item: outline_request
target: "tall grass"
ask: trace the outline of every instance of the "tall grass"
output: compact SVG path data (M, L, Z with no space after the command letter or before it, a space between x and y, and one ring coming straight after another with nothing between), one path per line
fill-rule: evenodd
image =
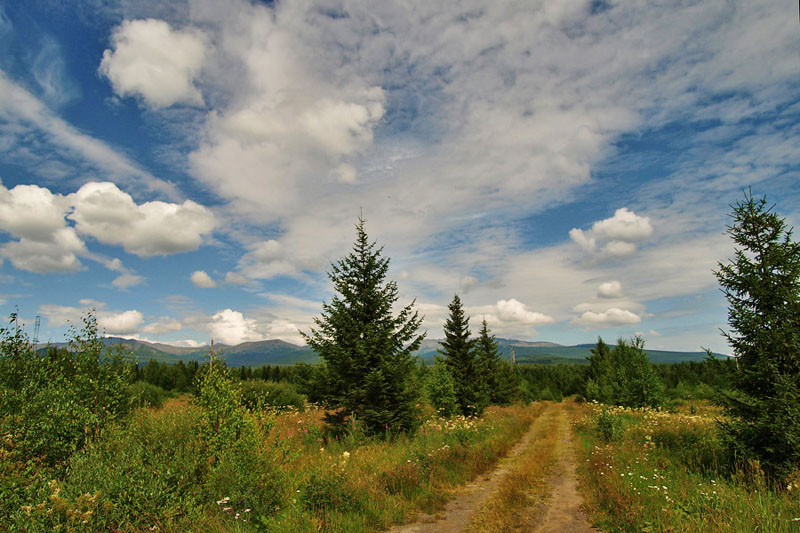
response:
M635 410L597 406L577 423L583 446L583 461L580 468L594 522L602 528L617 531L697 531L712 532L797 531L800 527L800 499L793 484L784 487L770 486L757 464L734 468L728 460L717 429L715 409L692 403L690 412L667 413L648 409ZM616 426L616 431L606 432L603 427Z
M14 464L0 456L0 482L5 501L0 503L4 527L12 531L206 531L345 532L376 531L407 519L416 511L432 512L442 507L454 488L492 467L522 435L537 413L530 407L489 408L482 418L428 418L415 436L391 436L386 440L365 437L355 425L346 435L336 438L325 431L320 410L290 411L276 416L272 411L246 412L237 425L236 436L221 446L219 439L210 439L211 423L206 408L171 399L162 409L137 409L126 421L107 428L96 442L75 453L63 469L37 469L35 464Z

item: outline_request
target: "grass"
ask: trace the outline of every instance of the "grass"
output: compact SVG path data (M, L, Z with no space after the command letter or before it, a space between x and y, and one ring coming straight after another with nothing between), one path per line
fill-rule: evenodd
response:
M778 487L769 484L756 463L731 471L715 422L720 415L716 409L701 402L690 402L673 414L649 409L634 410L596 405L575 423L581 438L583 458L579 468L593 522L600 528L616 531L635 531L772 532L797 531L800 527L800 498L794 486Z
M356 428L340 439L329 437L322 423L322 411L250 412L237 422L235 440L215 440L204 409L180 397L166 400L161 408L139 409L124 422L106 429L98 441L73 455L68 462L50 470L16 462L12 455L0 455L0 521L9 531L189 531L360 532L377 531L409 519L415 512L434 512L441 508L457 487L493 467L524 433L542 408L529 406L492 407L480 418L438 418L430 416L414 436L397 436L384 440L364 437ZM1 448L13 450L13 442Z

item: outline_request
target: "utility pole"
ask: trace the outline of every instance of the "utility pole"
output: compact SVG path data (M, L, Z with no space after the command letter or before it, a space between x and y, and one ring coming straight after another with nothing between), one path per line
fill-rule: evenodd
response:
M33 338L33 342L32 343L35 350L37 343L38 345L38 340L40 325L40 317L38 314L35 319Z
M511 356L512 364L516 365L516 357L515 350L513 346L511 346Z

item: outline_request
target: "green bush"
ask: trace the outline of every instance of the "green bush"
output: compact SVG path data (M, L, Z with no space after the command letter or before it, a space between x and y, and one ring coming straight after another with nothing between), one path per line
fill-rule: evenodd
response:
M295 409L299 411L304 411L305 407L305 397L298 392L292 384L284 382L275 382L258 379L254 379L241 382L240 388L242 405L251 411L257 411L269 407L281 410Z
M612 413L607 410L602 410L598 416L597 421L597 430L602 439L607 443L618 439L622 433L622 422L621 418Z
M201 437L204 421L203 412L195 407L163 413L140 411L134 414L127 423L108 428L98 442L77 453L70 462L68 474L63 483L52 484L32 502L32 512L19 512L13 517L12 524L25 525L32 530L56 530L58 525L69 526L76 510L87 510L86 503L79 501L84 494L95 495L93 512L85 529L92 530L130 528L143 531L158 523L168 527L183 524L190 524L203 499L199 489L209 467L209 449Z
M127 386L128 393L131 399L133 407L161 407L167 394L165 390L155 385L142 381Z
M131 368L129 362L120 352L106 348L104 340L98 336L95 317L89 313L83 320L82 329L73 328L69 349L51 349L45 357L36 353L25 335L16 327L0 330L0 386L3 390L0 399L0 435L11 435L13 453L23 462L35 458L49 465L62 463L87 442L98 438L102 429L128 412L130 408L130 400L126 390Z

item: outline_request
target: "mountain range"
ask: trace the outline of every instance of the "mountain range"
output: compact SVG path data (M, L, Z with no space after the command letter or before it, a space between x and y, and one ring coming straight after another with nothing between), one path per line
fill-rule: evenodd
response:
M228 365L232 367L247 366L256 367L266 365L290 365L301 362L313 364L320 362L318 357L308 346L300 346L277 339L254 342L248 342L236 345L214 344L214 352L225 358ZM518 363L550 364L567 363L586 363L594 344L582 344L571 346L566 346L550 342L530 342L513 339L497 338L498 346L503 357L510 361L512 348ZM105 341L107 345L121 345L141 364L145 364L151 359L169 364L194 360L203 361L207 359L209 352L209 346L192 347L179 347L166 344L114 337L107 337ZM653 363L674 363L688 361L701 361L707 358L706 352L681 352L646 349L648 356ZM425 339L416 354L421 360L432 361L440 346L438 339ZM37 351L46 350L46 345L36 345ZM50 346L65 347L66 343L57 343ZM722 354L713 354L722 358L727 357Z

